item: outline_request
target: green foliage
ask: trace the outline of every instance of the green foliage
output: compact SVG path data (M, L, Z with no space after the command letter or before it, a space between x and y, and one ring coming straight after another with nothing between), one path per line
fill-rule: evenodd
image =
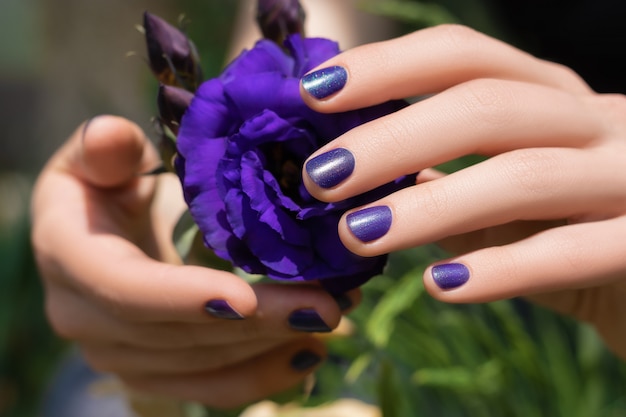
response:
M357 325L357 334L349 338L331 343L331 351L344 358L343 391L325 392L326 401L339 392L345 396L354 396L379 404L385 417L406 416L503 417L564 416L571 417L626 415L626 366L607 351L591 328L520 300L503 301L480 305L451 305L439 302L430 297L421 284L423 271L428 262L444 255L434 247L424 247L392 255L388 272L365 285L363 305L350 315ZM320 386L328 381L321 373ZM328 366L335 367L339 360Z
M63 345L51 332L43 315L43 295L41 285L38 279L30 247L27 203L28 181L19 175L1 174L0 179L0 194L3 202L0 206L0 415L6 417L35 416L38 395L43 389L48 376Z

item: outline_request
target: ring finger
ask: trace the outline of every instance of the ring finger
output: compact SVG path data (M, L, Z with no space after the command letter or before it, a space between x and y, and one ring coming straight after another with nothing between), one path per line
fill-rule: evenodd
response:
M348 132L315 153L306 163L303 178L307 189L317 198L323 201L337 201L359 194L400 177L469 154L493 155L520 148L537 147L581 147L603 135L606 128L602 116L584 101L575 96L547 87L510 81L483 79L463 84L397 112L360 126Z
M372 256L439 240L446 237L520 220L547 220L592 215L596 218L612 217L624 211L626 180L612 175L623 163L619 156L609 155L599 149L534 148L508 152L444 177L399 191L365 207L348 213L340 220L339 231L341 239L351 251L364 256ZM605 178L614 178L613 182L607 183Z

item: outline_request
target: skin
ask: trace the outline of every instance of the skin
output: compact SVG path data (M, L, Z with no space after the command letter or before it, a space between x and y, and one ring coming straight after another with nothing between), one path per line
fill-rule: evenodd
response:
M315 154L339 147L351 150L357 162L354 174L331 190L319 189L304 176L307 187L320 200L333 201L352 196L400 176L420 170L416 186L391 195L372 205L387 204L394 214L390 231L380 239L364 244L354 237L342 219L338 227L344 244L356 254L376 255L436 241L459 255L445 262L463 262L472 273L467 284L452 290L441 290L433 281L429 267L424 276L425 286L434 297L450 303L479 302L522 296L593 324L616 354L626 358L626 328L618 319L626 314L624 302L626 262L621 245L626 229L626 176L621 174L626 161L626 101L622 95L597 95L572 70L536 58L462 26L439 26L389 41L357 47L319 66L342 65L350 73L346 87L328 99L316 100L302 92L305 101L317 111L334 112L411 96L436 94L408 108L350 131ZM80 127L40 174L33 196L33 243L46 290L46 308L51 324L60 335L76 342L93 368L116 373L131 386L150 392L199 401L214 407L230 407L259 399L297 384L314 369L296 372L288 364L292 356L304 348L324 357L324 346L318 339L289 329L285 319L292 310L314 306L328 326L335 327L341 316L335 301L317 287L269 285L252 287L227 272L181 265L171 245L170 232L181 209L179 188L173 178L138 176L156 166L157 156L137 126L121 118L106 116L92 120L87 129ZM491 157L484 162L448 176L428 168L472 152ZM225 299L247 319L226 322L206 315L202 306L213 298ZM357 303L357 292L349 295Z
M372 256L436 241L457 255L440 263L457 262L467 266L471 276L465 284L449 291L438 288L428 267L423 277L426 288L436 299L453 303L475 303L522 296L592 324L616 354L626 359L626 312L626 261L622 243L626 235L626 97L615 94L597 94L569 68L537 59L517 49L462 26L446 25L420 31L400 38L354 48L320 65L317 69L339 64L349 72L346 87L322 101L301 92L309 107L321 112L336 112L407 97L433 95L400 111L359 127L336 139L311 157L339 147L351 150L357 163L351 177L331 189L320 189L303 173L308 190L321 201L337 201L365 191L403 175L422 170L416 186L398 192L370 205L389 205L393 218L391 229L382 237L366 244L357 239L348 228L344 217L338 226L343 243L356 254ZM428 168L470 153L490 157L483 162L446 176Z
M59 335L76 343L89 364L96 370L115 373L128 385L140 391L196 401L218 408L229 408L261 399L301 383L317 366L298 371L289 365L292 357L304 349L324 359L326 347L317 336L291 330L286 319L293 310L313 307L332 329L339 324L341 313L335 300L317 286L249 285L231 273L182 264L172 245L171 235L175 222L184 207L179 182L173 175L139 176L159 165L157 154L138 126L122 118L110 116L99 116L80 127L51 159L38 178L33 195L32 212L34 249L46 292L46 312L52 326ZM214 299L224 299L246 319L233 321L212 317L204 311L205 302ZM359 300L358 289L348 295L356 305Z

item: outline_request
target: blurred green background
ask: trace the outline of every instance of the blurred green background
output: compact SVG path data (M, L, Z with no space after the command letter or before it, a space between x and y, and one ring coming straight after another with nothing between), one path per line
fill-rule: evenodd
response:
M80 122L97 113L121 114L135 121L150 133L155 87L144 61L143 38L135 28L146 9L173 22L183 12L191 17L189 33L199 47L206 74L215 74L222 66L233 31L237 2L224 0L183 1L147 0L0 0L0 10L0 176L0 416L17 417L37 416L38 400L67 345L52 334L44 318L43 294L30 250L28 209L30 188L43 163ZM626 416L625 366L610 355L589 328L517 300L480 306L448 306L429 299L420 284L421 270L440 254L436 248L426 247L394 255L389 273L365 286L365 305L352 314L361 329L353 339L333 344L336 366L323 368L322 379L335 382L317 392L319 402L339 392L379 402L387 417L420 415L461 416ZM389 18L399 33L442 22L459 21L500 37L508 38L491 10L480 0L422 1L359 1L360 10ZM472 161L464 160L447 166L452 170Z

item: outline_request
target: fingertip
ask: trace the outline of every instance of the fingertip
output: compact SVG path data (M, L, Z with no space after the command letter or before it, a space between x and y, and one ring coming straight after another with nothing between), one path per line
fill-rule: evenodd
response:
M130 259L126 256L122 269L116 265L103 266L99 274L89 278L90 280L99 279L107 284L106 288L88 283L85 287L96 293L92 294L110 311L125 319L146 322L179 322L204 323L213 319L240 319L254 316L257 310L258 302L255 292L250 285L237 276L231 273L199 266L167 264L147 258L140 253Z
M242 320L253 316L257 313L258 303L258 298L253 288L245 281L239 277L227 271L215 270L202 267L192 266L185 266L181 268L192 268L203 274L197 276L198 291L204 298L203 309L205 314L215 318L233 320Z
M468 297L468 293L464 291L471 278L471 270L466 264L459 261L453 261L449 260L429 266L424 272L423 279L425 288L429 294L440 301L451 302L464 302Z
M300 81L300 90L301 96L307 105L316 110L323 112L329 112L333 111L332 106L334 100L341 92L348 82L349 73L346 67L341 65L324 63L316 69L304 75Z
M94 186L104 188L110 188L122 186L135 177L142 169L146 157L151 157L148 153L149 144L141 128L134 123L121 117L108 115L101 115L93 118L84 123L78 130L79 134L76 144L78 148L76 166L78 173L85 181Z

